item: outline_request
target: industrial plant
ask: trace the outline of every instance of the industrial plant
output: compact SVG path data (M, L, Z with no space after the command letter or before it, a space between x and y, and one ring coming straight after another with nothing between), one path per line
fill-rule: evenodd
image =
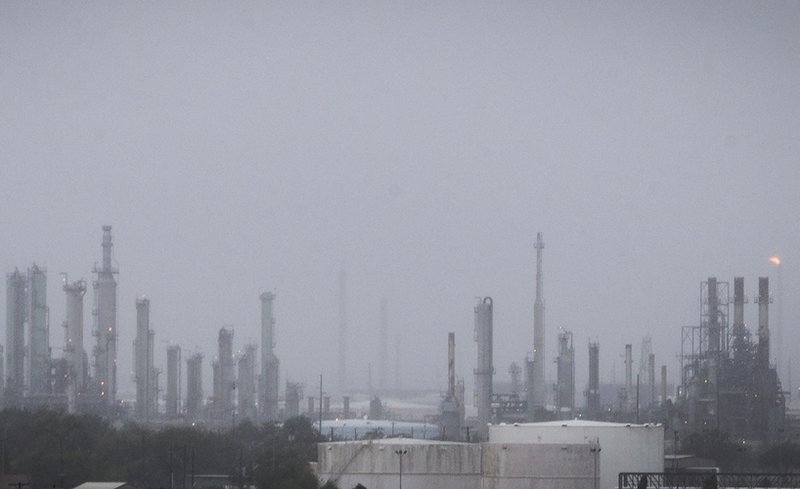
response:
M335 379L337 399L319 386L287 378L283 389L276 339L275 292L253 294L253 315L259 327L260 343L247 342L237 348L235 329L231 325L216 326L217 352L188 352L175 342L167 344L164 370L156 364L156 331L150 320L151 307L163 307L156 298L141 296L118 302L111 226L102 226L102 264L93 266L92 346L85 344L84 298L89 287L86 280L62 278L65 306L62 346L52 347L46 282L47 270L35 264L26 270L15 269L7 275L7 321L2 366L2 404L4 408L47 408L133 420L150 425L197 423L211 427L234 426L238 421L279 422L298 415L308 416L330 443L320 446L320 475L335 480L374 480L381 464L386 468L397 463L396 450L415 450L406 462L422 486L445 473L463 480L466 487L505 487L503 481L515 477L561 477L556 473L546 475L545 465L522 469L517 465L504 465L504 457L540 457L541 461L560 456L551 445L562 444L570 453L572 476L611 484L610 474L618 470L663 471L665 452L677 457L679 439L697 432L719 431L745 443L772 443L799 424L787 410L787 397L774 364L770 364L769 278L759 276L752 303L758 312L758 329L752 332L743 321L747 298L744 277L734 277L732 295L729 283L711 276L700 284L700 323L675 329L682 345L675 376L680 380L669 385L667 364L657 365L651 337L642 337L635 370L634 341L614 345L609 339L578 338L567 328L547 328L545 321L543 235L538 232L534 245L536 270L529 354L524 358L499 360L494 353L495 335L506 334L494 328L495 302L490 296L477 297L472 310L474 349L451 332L441 341L442 369L446 371L446 391L432 393L436 400L420 412L404 411L393 402L411 390L390 389L388 300L381 299L376 330L379 357L377 387L372 385L372 365L368 365L368 387L353 386L342 357L347 355L347 275L339 272L338 371ZM135 310L135 325L130 325L134 397L126 399L118 391L118 303ZM642 445L626 457L639 462L627 465L608 453L598 465L601 431L605 440L622 438ZM601 382L601 345L624 360L623 382ZM456 365L457 345L475 352L471 395ZM423 453L451 454L458 461L433 468L425 465ZM588 368L585 390L576 385L576 356L586 353ZM400 437L414 439L377 442L366 451L374 454L359 462L366 452L354 440ZM496 380L497 364L508 365L509 382ZM204 377L210 372L212 391L204 391ZM548 335L553 338L551 356L546 348ZM593 464L597 467L588 475L580 471ZM549 378L545 371L547 364L555 366Z

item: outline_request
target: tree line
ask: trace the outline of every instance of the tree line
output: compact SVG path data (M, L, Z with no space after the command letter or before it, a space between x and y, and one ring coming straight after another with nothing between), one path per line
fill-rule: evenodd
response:
M31 489L46 488L71 488L87 481L124 481L140 488L160 488L189 489L193 479L205 474L229 476L240 487L255 486L261 489L317 489L319 485L308 463L316 460L316 445L321 439L308 418L302 417L293 418L280 425L272 423L258 425L245 421L223 431L191 426L174 426L152 427L130 422L121 423L90 415L74 415L48 410L35 411L5 410L0 413L3 473L31 476Z

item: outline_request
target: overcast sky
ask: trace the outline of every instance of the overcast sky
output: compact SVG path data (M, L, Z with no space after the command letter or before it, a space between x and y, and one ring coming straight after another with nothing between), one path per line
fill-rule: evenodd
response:
M136 295L149 296L159 367L163 368L167 341L204 353L209 383L219 327L233 325L235 348L259 339L259 293L275 290L277 352L282 376L314 387L321 371L333 384L336 374L339 269L347 269L351 385L366 387L369 362L377 374L380 298L387 298L391 342L399 337L403 385L445 389L447 332L456 331L457 371L471 389L475 355L472 311L476 296L493 296L496 380L506 380L508 365L532 350L536 231L544 232L548 378L552 375L557 327L574 332L577 363L577 399L583 400L589 337L600 341L602 380L621 379L624 343L633 343L636 363L642 336L652 335L655 357L676 379L681 326L699 323L700 282L710 276L728 281L745 276L748 326L755 327L757 277L769 274L776 302L783 297L784 351L799 344L800 248L800 3L794 2L284 2L1 2L0 9L0 264L6 273L36 263L47 266L53 346L63 344L64 297L58 273L90 280L92 263L101 260L101 224L112 224L119 281L120 384L130 391ZM91 352L91 294L86 295L86 349ZM779 292L771 254L784 259Z

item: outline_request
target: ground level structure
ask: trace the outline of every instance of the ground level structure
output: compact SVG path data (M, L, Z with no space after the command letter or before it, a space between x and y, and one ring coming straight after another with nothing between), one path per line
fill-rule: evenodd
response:
M355 488L358 484L369 489L395 489L401 486L409 489L597 489L596 471L593 464L596 446L592 444L566 444L552 445L443 442L402 438L324 443L320 444L317 471L321 482L331 481L343 489Z
M595 446L589 465L596 468L599 481L599 489L610 489L618 487L618 475L623 472L664 472L664 427L660 424L631 424L577 420L548 422L491 425L489 432L489 442L496 444L542 444L548 446L563 444L590 444Z

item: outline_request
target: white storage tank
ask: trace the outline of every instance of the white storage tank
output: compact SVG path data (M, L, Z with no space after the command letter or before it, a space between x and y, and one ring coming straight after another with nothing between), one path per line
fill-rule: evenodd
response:
M599 473L600 489L614 489L618 487L618 473L623 472L664 472L664 430L661 424L629 424L576 420L566 421L491 425L489 432L489 442L504 444L596 444L601 451L595 452L599 461Z
M481 481L481 446L476 444L397 438L371 440L319 443L318 448L318 477L322 483L331 479L340 488L351 488L360 483L369 489L395 489L399 487L402 460L402 488L407 489L449 489L453 488L480 489Z
M599 458L596 445L585 443L548 445L550 444L482 443L483 457L482 465L483 473L483 482L482 489L595 489L599 487L597 478Z

